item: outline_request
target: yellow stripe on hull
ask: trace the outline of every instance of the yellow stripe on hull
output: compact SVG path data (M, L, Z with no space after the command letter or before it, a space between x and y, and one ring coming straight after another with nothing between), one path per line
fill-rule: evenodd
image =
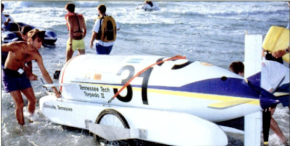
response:
M215 95L213 94L196 93L186 92L175 91L165 90L153 89L149 89L146 91L153 93L163 94L168 95L173 95L187 97L195 98L199 98L209 100L223 101L222 102L213 104L212 107L219 108L224 108L226 107L244 103L254 105L259 105L259 99L252 99L240 97ZM122 86L117 86L100 84L90 83L81 83L79 84L83 84L95 86L100 86L112 88L122 88ZM141 88L133 87L133 90L136 91L141 91Z

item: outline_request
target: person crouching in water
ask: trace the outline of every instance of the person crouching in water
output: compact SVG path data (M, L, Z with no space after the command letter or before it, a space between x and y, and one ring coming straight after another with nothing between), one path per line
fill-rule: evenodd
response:
M261 78L261 87L271 93L276 92L274 91L290 93L289 92L289 68L275 61L266 60L262 60L262 68L261 73L263 74ZM277 122L276 121L272 116L270 126L271 130L278 136L280 140L284 145L285 146L289 146L289 142L288 140L279 127ZM229 67L229 70L243 77L244 77L244 64L239 61L235 61L237 62L232 62ZM290 111L290 101L289 103L290 98L288 94L287 96L284 96L277 98L282 104L285 108L287 105ZM276 107L276 105L275 105L271 107L270 108L271 115L273 115L275 111Z
M23 113L24 102L21 93L25 95L28 100L28 110L30 117L34 117L35 106L37 101L30 83L30 81L23 70L24 66L25 68L25 63L34 60L36 61L46 82L53 83L47 71L44 66L43 62L42 57L38 51L41 46L44 39L44 32L42 32L37 29L34 29L28 32L28 42L18 41L7 44L1 45L1 52L9 52L7 59L4 66L2 74L2 78L4 86L5 91L10 93L15 103L16 107L15 113L17 121L21 125L25 125ZM53 87L56 97L60 97L60 92L54 87Z
M77 50L79 51L79 55L84 54L85 54L85 46L84 39L86 35L86 26L85 21L83 15L75 13L75 5L72 3L68 3L67 5L66 3L65 9L66 9L68 13L65 16L65 18L67 23L67 27L69 32L69 38L67 42L66 61L70 60L75 50Z

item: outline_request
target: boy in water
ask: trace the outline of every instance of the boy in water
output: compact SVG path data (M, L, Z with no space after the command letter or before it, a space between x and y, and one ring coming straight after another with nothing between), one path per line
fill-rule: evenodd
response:
M37 29L34 29L28 32L28 42L20 42L20 41L2 45L0 50L3 52L9 52L8 56L3 69L2 78L5 90L10 93L15 102L16 108L15 112L17 121L21 125L25 125L23 114L23 110L24 104L23 99L21 93L25 95L28 100L28 111L31 117L33 117L35 109L36 103L36 98L35 96L29 80L26 75L23 69L25 67L25 63L34 60L36 61L38 65L45 80L49 83L53 83L49 75L44 66L42 58L38 50L41 46L44 38L44 32L42 32ZM56 97L60 97L60 92L54 87L53 87Z

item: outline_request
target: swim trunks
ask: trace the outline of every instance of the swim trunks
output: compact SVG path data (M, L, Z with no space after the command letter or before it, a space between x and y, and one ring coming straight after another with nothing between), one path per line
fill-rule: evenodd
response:
M97 54L105 54L109 55L112 49L113 45L111 46L103 46L97 43L96 44L96 50Z
M30 81L27 77L25 73L19 74L17 71L4 68L2 71L2 78L4 86L5 91L8 92L19 90L27 89L27 88L31 87L31 85Z
M79 50L84 50L85 48L85 46L84 39L78 40L74 40L73 38L72 43L72 50L75 51L78 49ZM70 42L68 38L67 45L67 50L69 50L69 44Z

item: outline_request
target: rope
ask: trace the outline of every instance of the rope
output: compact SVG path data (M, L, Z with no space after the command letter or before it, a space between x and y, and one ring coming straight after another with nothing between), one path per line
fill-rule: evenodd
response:
M184 56L183 56L178 55L174 56L170 58L160 61L156 63L152 64L140 71L127 82L126 82L120 90L107 102L109 103L116 97L120 94L120 92L124 91L122 90L124 89L129 85L131 81L141 74L145 71L152 67L152 66L160 64L166 61L175 60L182 59L186 59L186 57Z

